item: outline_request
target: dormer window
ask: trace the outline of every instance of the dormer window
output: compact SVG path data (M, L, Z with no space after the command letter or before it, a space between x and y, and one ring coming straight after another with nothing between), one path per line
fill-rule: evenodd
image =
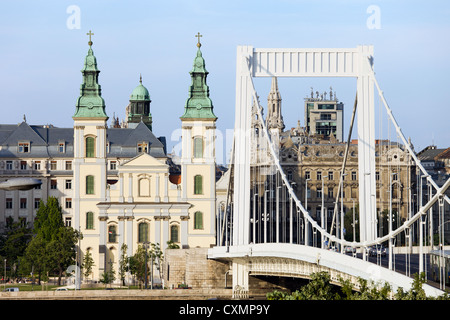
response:
M148 151L148 146L147 148L148 144L145 142L141 142L137 144L137 152L139 153L143 153L143 152L147 153Z
M63 141L59 141L58 145L58 149L59 153L65 153L65 142Z
M29 153L30 151L30 143L28 142L19 142L18 145L18 152L21 153Z

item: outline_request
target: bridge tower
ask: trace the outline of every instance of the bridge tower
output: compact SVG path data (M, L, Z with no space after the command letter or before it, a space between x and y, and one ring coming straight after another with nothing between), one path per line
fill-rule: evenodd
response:
M373 46L360 46L348 49L261 49L250 46L237 46L235 123L234 136L235 149L234 156L233 221L232 246L239 246L248 245L250 241L250 187L251 137L252 101L258 101L253 86L253 77L353 77L357 79L358 154L359 180L360 233L361 241L370 241L376 239L376 203L372 196L376 193L375 174L375 134L374 111L374 83L372 78L373 56ZM233 264L233 286L237 285L243 288L248 288L248 272L245 264L235 260Z

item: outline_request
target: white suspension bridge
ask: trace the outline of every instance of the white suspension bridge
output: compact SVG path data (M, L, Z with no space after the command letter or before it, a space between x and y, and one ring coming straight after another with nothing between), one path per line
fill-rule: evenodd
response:
M412 278L395 271L393 267L393 241L399 234L404 234L407 241L411 241L410 232L414 226L419 232L419 270L423 272L424 260L423 248L425 219L433 220L433 214L443 216L444 205L450 201L444 193L450 185L450 178L440 188L424 168L404 135L391 110L375 77L373 59L373 46L358 46L354 48L314 49L263 49L250 46L237 46L235 122L234 141L230 166L230 179L225 213L219 218L217 246L209 250L208 258L230 260L232 265L233 288L235 297L246 297L249 289L249 275L271 275L299 277L308 277L312 272L329 271L333 281L338 282L339 277L350 280L357 287L359 277L376 282L388 282L394 291L400 287L407 290L411 287ZM344 158L340 172L337 196L335 201L331 228L325 222L323 203L320 217L314 217L303 202L298 198L280 163L278 148L265 123L253 81L253 77L352 77L357 79L357 91ZM389 229L386 235L378 236L376 187L375 87L390 122L409 155L420 172L420 184L425 178L431 189L426 203L408 208L409 213L403 224L393 227L392 205L389 209ZM355 118L357 118L359 211L359 241L348 241L344 239L344 211L338 209L339 195L341 191L351 134ZM368 247L388 242L388 268L368 261ZM424 285L425 293L432 296L440 295L444 292L429 285ZM343 253L346 246L362 252L362 259ZM252 106L261 130L256 140L253 127ZM328 250L331 243L339 248L337 252ZM438 212L431 210L436 203L439 208ZM392 187L389 193L392 200Z

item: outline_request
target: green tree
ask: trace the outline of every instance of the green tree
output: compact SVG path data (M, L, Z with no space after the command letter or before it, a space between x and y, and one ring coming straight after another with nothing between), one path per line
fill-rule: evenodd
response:
M34 266L39 271L39 280L44 272L57 272L58 276L58 284L60 285L62 275L69 265L74 264L76 255L75 248L77 241L81 238L81 234L77 231L70 227L65 227L62 217L62 211L57 198L53 197L49 197L46 204L41 200L39 208L37 212L33 230L35 235L34 239L30 243L31 247L27 252L25 259L29 265ZM43 257L37 257L39 253Z
M119 261L119 276L123 286L125 286L125 279L126 273L129 269L129 260L126 252L128 247L124 242L121 247L121 255Z
M8 217L10 218L6 220L5 232L1 238L2 240L0 244L0 256L7 259L7 266L9 266L11 271L18 271L20 268L13 268L14 265L19 265L21 270L25 269L22 265L23 257L25 253L27 247L32 238L32 233L31 229L27 227L23 220L17 221L19 222L14 222L12 218ZM14 277L18 275L11 273L10 275Z
M143 245L139 245L134 255L131 257L129 259L130 272L139 280L137 281L145 282L145 267L146 255L147 253L147 265L149 260L148 257L148 252L146 253L146 250Z
M92 274L92 270L94 265L94 261L91 254L90 250L87 250L85 255L84 256L82 266L83 271L83 275L87 278Z

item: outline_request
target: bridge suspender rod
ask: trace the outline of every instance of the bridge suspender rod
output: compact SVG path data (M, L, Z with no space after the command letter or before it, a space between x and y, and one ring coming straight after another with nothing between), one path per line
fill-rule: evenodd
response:
M388 105L384 97L383 91L381 90L374 73L372 68L372 77L377 88L379 94L386 109L387 113L392 121L396 129L398 135L402 140L416 164L420 169L424 175L428 174L413 150L412 150L410 145L405 138L401 130L401 129L393 115L392 111ZM430 183L436 190L440 188L438 186L434 181L429 175L427 179ZM444 194L444 198L450 205L450 198ZM370 60L367 60L367 62L370 66Z
M345 151L344 157L341 169L340 180L339 184L338 185L338 191L337 191L332 222L329 233L332 234L332 229L333 231L338 206L338 202L341 191L343 180L346 164L348 153L349 147L351 140L352 131L357 107L357 95L356 93L354 104L351 121ZM328 244L328 248L331 244L329 240ZM336 235L338 235L338 231L336 229ZM343 214L343 212L340 213ZM343 226L340 227L343 228Z

